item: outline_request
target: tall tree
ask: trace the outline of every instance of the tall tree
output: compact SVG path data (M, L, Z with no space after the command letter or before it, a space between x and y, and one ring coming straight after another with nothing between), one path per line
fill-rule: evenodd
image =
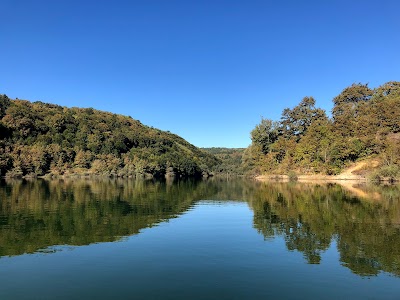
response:
M355 118L360 115L360 107L365 103L370 100L373 94L373 90L368 87L368 84L354 83L349 87L345 88L340 94L333 99L334 107L332 111L335 126L337 133L343 136L354 136L355 134L356 122Z
M332 144L335 138L335 137L332 131L332 123L327 117L314 121L302 139L299 142L296 147L295 159L299 166L305 171L332 173L334 172L329 165L332 159Z
M4 94L0 94L0 120L5 114L5 112L8 107L10 104L10 99Z
M312 97L304 97L300 103L292 109L287 108L283 110L281 120L281 130L284 136L288 138L294 136L298 139L303 135L304 135L308 128L311 124L315 120L325 116L324 110L315 107L315 99Z
M269 152L270 150L270 145L274 143L277 139L278 137L278 133L279 123L268 119L261 118L261 122L251 131L251 138L253 143L261 147L261 151L265 154Z
M399 98L400 96L400 82L392 81L386 83L375 89L374 94L372 98L377 100L381 100L389 98Z

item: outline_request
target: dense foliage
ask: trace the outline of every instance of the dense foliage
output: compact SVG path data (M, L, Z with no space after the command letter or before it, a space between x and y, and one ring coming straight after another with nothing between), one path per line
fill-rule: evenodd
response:
M21 100L11 100L5 95L0 95L0 174L12 177L52 174L58 175L69 174L90 174L124 176L196 176L207 173L219 162L215 157L195 147L180 137L176 135L143 125L138 121L128 117L100 111L90 108L68 108L40 102L32 102Z
M246 148L228 148L214 147L212 148L203 148L201 149L213 155L219 159L220 163L213 168L214 175L242 175L247 171L243 168L242 159L243 153Z
M292 170L302 173L338 174L348 163L364 158L375 157L380 163L383 175L394 177L400 176L400 82L389 82L375 89L370 89L367 84L354 84L346 88L337 96L333 100L332 119L327 116L324 110L316 107L314 98L306 97L294 108L284 110L280 121L264 119L251 131L252 144L245 152L243 156L244 164L252 169L254 173L268 173L285 174Z

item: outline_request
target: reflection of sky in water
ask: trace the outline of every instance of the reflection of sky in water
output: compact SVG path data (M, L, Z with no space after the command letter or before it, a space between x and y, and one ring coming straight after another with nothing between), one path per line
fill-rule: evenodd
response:
M146 194L146 187L140 186L121 197L120 192L125 192L127 188L112 188L107 184L101 185L94 201L90 200L90 187L67 190L71 195L75 195L74 201L51 199L42 202L28 194L24 203L23 192L18 188L19 201L16 207L2 206L2 239L18 230L16 236L25 248L33 247L36 253L0 258L1 299L30 299L32 295L61 299L82 298L108 299L113 298L130 298L141 299L158 298L169 299L300 298L369 298L390 299L400 293L400 278L381 271L395 265L397 238L398 229L389 224L398 217L398 203L392 200L394 194L391 190L391 202L369 200L361 201L347 196L340 187L310 187L298 185L274 185L260 186L242 182L220 183L203 182L195 184L168 187L149 184L150 194ZM69 236L66 240L72 243L77 237L80 243L86 239L88 246L53 246L35 249L27 237L24 241L23 232L40 237L40 229L52 241L59 234L82 234L82 236ZM306 254L317 252L319 259L308 265ZM370 273L369 264L376 264L378 276L365 276ZM390 245L379 245L384 239L382 232L393 238ZM207 200L218 194L220 199L245 199L248 201L226 200ZM106 234L117 237L110 242L103 241ZM321 237L329 239L326 245L320 245ZM13 221L13 226L8 226L4 220ZM54 221L63 216L61 225ZM29 224L39 231L29 231ZM378 225L383 219L386 229ZM16 215L6 215L7 209ZM84 236L84 232L98 236ZM24 217L31 223L23 223Z
M305 264L301 253L286 250L284 239L280 236L266 241L252 226L253 214L246 203L200 201L189 211L177 218L159 224L155 227L142 230L141 234L133 236L121 242L93 244L89 246L76 247L71 251L56 251L50 255L36 254L0 259L0 275L4 289L0 296L14 295L16 298L31 295L56 296L61 299L77 296L102 298L117 297L183 299L189 297L194 299L209 298L222 299L243 298L250 297L254 299L266 297L295 298L299 296L325 298L350 297L362 298L375 295L381 298L389 298L400 291L399 280L393 277L382 275L368 280L351 273L348 269L341 267L335 241L322 255L322 263L318 265Z

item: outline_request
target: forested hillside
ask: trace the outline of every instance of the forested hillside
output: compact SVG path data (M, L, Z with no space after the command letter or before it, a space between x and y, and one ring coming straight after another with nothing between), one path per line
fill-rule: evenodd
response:
M203 148L201 149L217 157L221 162L213 168L214 174L233 175L241 175L245 174L247 170L244 167L242 163L242 156L245 148L231 148L214 147L210 148Z
M394 178L400 176L400 82L388 82L377 88L373 89L369 88L367 84L354 84L346 88L333 99L332 117L328 116L325 111L317 107L314 97L305 97L296 107L284 109L280 120L276 121L262 118L261 122L251 131L252 144L245 152L243 156L244 164L250 168L256 174L266 173L275 174L286 174L291 171L303 174L319 173L324 174L337 174L348 164L364 158L373 158L380 162L376 177L387 177Z
M388 82L375 89L368 88L368 84L354 84L346 88L333 99L332 115L328 116L325 111L317 107L314 97L304 97L296 107L283 109L280 121L265 118L251 131L252 145L246 149L211 148L201 150L176 135L146 126L131 118L89 108L68 108L50 104L9 99L6 95L0 95L0 175L9 177L82 174L88 175L127 176L202 176L212 172L228 174L286 174L293 172L300 174L337 174L350 163L372 157L379 165L377 170L366 170L377 178L385 177L400 178L400 82Z
M32 103L24 100L11 100L5 95L0 95L0 174L11 177L52 175L87 174L122 176L197 176L206 175L219 161L213 156L195 147L177 135L146 126L130 117L100 111L90 108L67 108L56 105L37 102Z

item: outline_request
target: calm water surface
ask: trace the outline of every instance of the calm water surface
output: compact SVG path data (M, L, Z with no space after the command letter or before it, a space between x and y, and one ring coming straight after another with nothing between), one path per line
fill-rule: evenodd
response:
M362 186L358 185L261 183L235 180L227 181L214 179L206 181L157 182L124 180L4 181L0 183L0 299L234 299L311 299L400 299L400 186Z

